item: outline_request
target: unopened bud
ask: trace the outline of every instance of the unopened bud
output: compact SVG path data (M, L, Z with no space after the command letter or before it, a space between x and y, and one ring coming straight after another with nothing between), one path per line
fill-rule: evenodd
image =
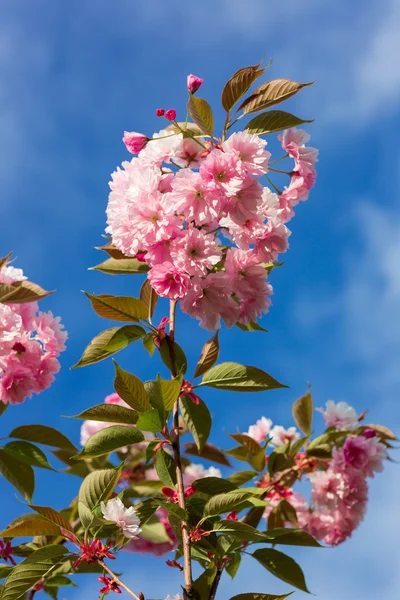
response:
M201 86L204 80L192 74L191 74L187 76L187 86L190 93L194 94Z
M125 145L129 152L133 154L137 154L148 144L149 138L142 134L135 132L127 132L125 131L122 139Z

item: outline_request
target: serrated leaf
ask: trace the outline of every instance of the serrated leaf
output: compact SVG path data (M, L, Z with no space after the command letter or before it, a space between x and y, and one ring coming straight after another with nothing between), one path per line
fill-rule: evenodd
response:
M85 530L88 530L91 526L95 518L91 510L82 502L78 502L78 514L82 525Z
M219 348L218 329L209 341L205 343L202 349L200 357L196 366L194 376L195 378L203 374L214 365L218 358L219 354Z
M223 513L232 511L236 507L253 496L253 492L248 492L241 490L234 490L231 492L218 494L210 499L206 504L204 510L204 516L219 515Z
M196 403L188 396L186 395L180 399L180 404L182 417L191 433L200 452L206 443L211 432L212 420L211 416L206 404L198 397Z
M119 480L123 465L116 469L111 469L97 470L90 473L83 481L79 490L78 501L83 503L91 510L99 505L101 501L106 501L114 490Z
M147 306L139 299L128 296L94 295L84 292L91 302L93 308L98 315L108 319L120 321L134 322L140 320L147 320Z
M228 533L237 538L239 538L244 541L253 542L266 542L270 541L269 538L268 533L265 534L258 531L253 527L249 525L239 521L227 520L222 520L214 523L213 525L213 529L220 533Z
M255 117L246 125L245 129L250 133L260 135L271 133L298 126L305 123L310 123L314 120L304 120L284 111L273 110L261 114Z
M143 337L142 342L145 349L146 349L150 356L152 356L157 347L156 346L154 342L154 335L151 331Z
M10 438L15 438L37 443L62 449L76 451L75 447L69 439L64 434L53 428L45 425L37 424L26 425L15 428L9 435Z
M141 288L140 293L140 300L145 304L148 309L148 314L147 318L149 319L153 316L158 299L158 295L157 294L151 285L150 280L146 279Z
M187 104L187 110L196 125L207 135L212 136L214 131L214 120L212 111L211 107L207 101L197 96L190 94L189 100Z
M248 114L260 111L270 107L286 100L298 93L302 88L312 85L313 81L303 84L286 79L277 79L265 83L258 87L241 105L238 110L243 109L244 114Z
M252 556L270 572L278 578L295 587L305 592L309 593L306 584L302 570L296 562L290 557L274 549L266 548L255 550Z
M255 471L239 471L227 477L227 480L231 482L238 487L239 487L250 481L255 478L259 474Z
M313 410L313 405L312 396L309 390L305 395L296 400L293 405L292 410L293 417L297 425L306 436L310 435L311 431L312 424Z
M105 359L113 355L117 351L110 351L105 349L109 341L111 341L120 328L116 327L105 330L93 338L86 348L81 358L72 368L77 368L96 363Z
M90 269L93 270L112 275L123 274L143 274L149 272L149 267L146 263L139 261L135 258L118 258L112 257Z
M86 420L91 420L116 424L121 424L132 425L136 424L139 418L139 414L132 409L117 405L118 404L101 404L85 410L81 414L69 417L70 418Z
M135 427L120 425L113 425L97 432L89 438L81 452L73 458L79 460L96 457L111 453L123 447L132 445L144 441L143 433Z
M8 566L4 564L0 564L0 579L4 579L5 578L10 574L13 569L13 567L12 566ZM1 585L0 587L0 598L1 596Z
M74 529L67 519L60 513L52 508L47 506L39 506L31 505L30 507L36 512L46 519L52 523L69 532L74 533Z
M199 453L198 449L195 443L186 443L184 446L186 453L191 455L198 456L206 460L226 466L231 468L231 464L226 456L222 450L218 448L214 445L207 443L203 447L201 452Z
M176 475L176 468L175 463L173 457L169 454L162 448L157 451L155 459L155 467L157 474L159 478L164 484L166 486L171 488L175 488L177 482Z
M181 388L181 379L179 378L168 380L164 380L158 376L156 382L158 385L160 397L161 397L165 411L170 411L173 407L175 403L178 399Z
M132 408L140 412L144 412L151 409L149 398L144 385L142 381L134 375L124 370L115 362L114 362L116 374L114 381L114 387L119 396Z
M195 481L194 484L196 491L212 496L229 492L237 489L236 485L230 481L222 478L216 477L205 477Z
M31 587L41 579L59 562L63 555L68 554L68 549L60 545L50 545L39 549L34 552L22 562L16 566L7 578L1 596L1 600L17 600L23 596Z
M171 342L169 339L165 338L161 341L159 349L161 358L174 377L177 375L182 375L182 376L186 373L188 365L186 356L183 350L176 342ZM171 351L173 354L173 361L171 355Z
M49 463L45 453L35 445L25 441L11 441L3 448L6 452L18 460L32 466L52 470L54 470Z
M9 304L14 304L34 302L38 301L54 293L54 291L46 291L38 285L25 280L26 281L20 281L10 284L0 283L0 301Z
M141 413L137 422L137 428L144 431L155 432L160 432L163 428L163 424L160 418L159 412L156 409L152 409L146 412Z
M31 519L25 519L10 526L0 533L1 537L9 538L35 536L55 536L60 534L60 529L54 524L44 519L35 517L37 516L33 514Z
M46 580L46 587L51 587L55 586L59 587L63 586L64 587L68 586L69 587L77 587L77 586L72 580L67 577L63 575L55 575Z
M148 499L135 505L135 510L136 514L140 521L141 526L147 522L154 514L157 510L159 505L152 499Z
M230 112L238 100L245 94L256 79L262 75L268 66L266 68L260 69L260 64L257 65L243 68L238 70L228 81L225 85L222 94L222 105L226 112Z
M281 528L270 529L266 532L268 536L274 539L273 543L276 544L287 545L302 546L317 547L321 547L318 541L306 531L301 529L292 529L283 527Z
M31 502L35 486L35 479L32 467L14 458L2 449L0 449L0 474L12 484L23 496L28 502Z
M257 367L241 365L233 362L225 362L213 367L205 373L199 385L212 387L225 390L249 392L263 391L267 390L288 387L280 383L267 373Z
M256 528L259 524L263 516L265 511L265 507L254 507L249 510L244 517L242 521L242 522L250 525Z

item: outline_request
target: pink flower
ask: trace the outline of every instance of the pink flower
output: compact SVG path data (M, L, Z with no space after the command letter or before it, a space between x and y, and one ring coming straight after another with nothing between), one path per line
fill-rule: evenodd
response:
M346 440L343 447L339 449L334 449L333 455L334 459L333 468L341 472L349 468L354 470L362 474L366 477L373 477L375 472L381 472L383 469L383 461L387 456L386 447L381 443L377 437L371 438L362 436L354 438L349 436Z
M187 87L190 93L194 94L201 86L202 85L204 80L192 74L191 74L187 76Z
M65 342L68 336L66 331L64 331L64 326L59 322L61 321L60 317L53 317L53 315L50 311L47 313L40 312L35 319L32 326L36 332L36 336L42 343L46 351L51 353L56 356L61 352L65 350Z
M223 272L209 274L206 278L202 279L197 277L191 280L189 289L186 296L181 302L181 310L185 313L200 320L200 326L212 331L220 327L220 319L223 319L227 327L232 327L237 321L239 317L240 309L237 303L232 297L229 286Z
M140 521L133 506L126 508L120 498L116 497L109 500L107 503L101 502L100 505L102 511L103 517L106 521L113 521L122 531L125 537L130 538L136 538L141 532L140 525Z
M174 109L168 109L165 113L166 120L167 119L171 121L174 121L176 118L176 110Z
M247 220L252 220L260 225L264 220L259 210L262 202L262 195L263 189L260 183L254 177L246 176L241 182L239 187L235 187L230 195L226 199L224 206L224 212L228 213L229 217L237 226L246 224ZM224 224L220 220L220 225Z
M165 110L161 108L157 109L156 110L156 116L159 117L164 116L165 114Z
M213 149L208 155L202 163L200 167L200 174L204 181L208 182L211 190L220 190L231 195L241 188L243 177L239 171L239 164L237 156L231 153L227 153L217 149Z
M164 129L157 133L154 133L150 143L140 152L139 157L143 165L156 166L160 168L163 162L169 163L171 160L181 148L183 141L183 135L174 133L167 129Z
M338 430L354 430L358 425L358 416L355 410L350 405L345 402L334 403L331 399L326 404L326 409L317 409L324 417L327 427L333 427Z
M192 463L185 468L183 477L185 486L191 486L195 481L199 479L203 479L209 477L216 477L221 478L222 474L220 470L216 467L212 466L206 469L204 467L202 464L196 464Z
M168 298L172 300L178 300L184 298L189 288L190 282L190 277L183 271L170 262L165 262L152 267L148 274L148 278L150 281L153 288L157 293L160 296Z
M223 196L219 191L211 190L206 182L200 174L195 172L190 169L183 169L176 174L172 186L172 192L169 200L175 204L177 212L182 213L187 221L195 221L197 226L213 222L216 218L223 202Z
M133 154L137 154L148 144L149 138L142 134L134 132L127 132L125 131L122 139L125 145L129 152Z
M271 444L277 447L282 446L290 442L296 441L301 438L295 427L290 427L287 429L281 426L277 425L271 429L269 435L271 438Z
M202 155L204 150L203 143L202 139L195 139L184 137L180 147L178 149L174 157L174 162L178 165L182 167L199 168L201 163L204 158Z
M216 244L213 236L205 234L197 229L193 228L186 231L184 237L178 238L171 246L171 255L173 264L179 269L186 272L190 275L207 275L207 269L211 269L222 259L222 253L218 245Z
M239 159L239 169L250 175L260 176L266 173L268 169L268 162L271 155L265 148L268 142L257 135L248 133L244 132L233 133L222 145L223 151L233 153Z
M255 425L250 426L248 430L247 435L251 437L258 442L263 442L268 435L270 431L272 425L272 421L263 416L262 418L257 421Z
M289 230L282 222L269 220L263 231L260 230L255 240L254 252L260 262L269 262L277 260L280 253L286 252L289 246L288 241L291 232Z

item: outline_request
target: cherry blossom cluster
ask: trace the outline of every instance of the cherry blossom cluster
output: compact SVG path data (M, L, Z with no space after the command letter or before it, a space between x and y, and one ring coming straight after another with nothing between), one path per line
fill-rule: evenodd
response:
M67 334L64 330L59 317L54 317L51 312L39 312L37 302L15 304L0 304L0 401L6 404L20 404L26 399L47 389L54 380L54 376L60 369L58 358L60 354L65 348ZM5 266L0 271L0 283L9 284L26 279L22 271L11 266Z
M154 134L153 138L126 132L123 139L129 151L139 154L112 174L111 189L107 211L109 233L115 246L126 256L145 261L150 268L148 276L152 286L159 296L179 301L184 312L199 320L202 327L213 330L220 326L221 318L228 328L237 323L246 324L256 320L269 310L272 288L267 279L266 265L276 260L279 254L287 250L290 232L285 223L293 217L293 207L307 198L316 178L315 166L318 151L305 145L310 138L303 130L291 129L279 136L285 156L294 159L294 166L290 172L290 184L278 195L258 180L268 172L270 157L266 140L245 131L234 133L224 140L195 136L190 128L183 133L181 125L165 113L173 125Z
M359 429L359 418L355 410L344 401L337 404L328 400L325 410L320 409L330 430L344 433L339 444L334 445L331 460L311 459L303 451L295 457L296 469L300 476L305 475L311 483L311 500L309 504L303 495L279 483L279 480L265 476L259 485L270 490L266 495L271 501L264 514L267 519L272 510L283 498L290 503L296 511L298 526L305 529L318 540L322 540L329 545L337 545L349 538L364 518L368 500L368 487L367 480L383 470L383 461L387 456L387 450L374 429ZM272 421L263 417L257 423L249 428L248 435L259 442L268 439L273 446L281 446L300 438L295 428L285 429L279 426L272 427Z

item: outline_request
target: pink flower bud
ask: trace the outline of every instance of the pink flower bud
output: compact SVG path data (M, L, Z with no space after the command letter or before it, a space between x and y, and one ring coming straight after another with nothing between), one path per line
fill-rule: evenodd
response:
M148 136L135 132L127 132L125 131L122 139L125 145L129 152L133 154L137 154L145 147L149 140Z
M164 116L165 112L165 110L161 108L157 109L156 110L156 116L159 117Z
M176 119L176 110L174 109L170 109L165 112L165 116L168 120L172 121Z
M189 91L193 94L200 88L204 80L192 74L191 74L187 76L187 86Z

